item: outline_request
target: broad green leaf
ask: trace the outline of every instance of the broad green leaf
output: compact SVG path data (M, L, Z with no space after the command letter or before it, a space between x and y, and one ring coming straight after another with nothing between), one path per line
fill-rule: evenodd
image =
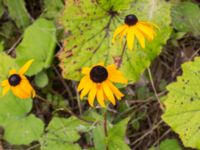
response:
M43 88L48 85L49 80L47 74L46 73L42 71L41 73L40 71L40 73L36 75L34 80L36 84L39 88Z
M116 136L114 137L113 138L110 142L109 140L108 147L108 149L111 150L131 150L129 146L123 141L125 140L120 138Z
M125 133L128 122L130 119L131 118L127 118L125 119L124 119L113 126L114 127L110 129L109 132L109 136L108 136L112 141L112 138L116 136L116 135L121 138L124 138L125 137Z
M23 28L27 27L30 23L31 21L28 13L26 9L24 0L3 0L5 4L6 5L7 5L9 13L9 14L13 20L14 20L18 27Z
M48 68L50 65L54 56L54 52L56 43L56 30L54 25L53 22L42 18L37 19L32 25L27 28L24 33L22 42L19 45L16 50L17 58L17 63L21 65L25 63L27 61L31 59L35 59L32 65L30 70L28 72L29 75L34 75L38 73L44 68Z
M117 0L105 1L107 0L102 0L97 3L96 1L86 0L78 2L71 0L67 0L67 4L63 13L63 15L60 19L60 22L64 25L67 36L64 41L65 49L59 53L60 65L62 69L64 77L69 79L78 80L80 79L81 75L80 71L82 67L87 66L91 66L100 62L105 62L106 65L116 63L119 59L121 55L123 46L116 46L111 43L112 36L115 29L124 22L123 18L129 14L136 14L140 20L145 20L150 21L156 24L160 27L160 30L157 30L157 35L153 42L149 43L146 43L146 47L147 48L143 49L139 46L135 45L135 50L131 51L126 49L120 69L126 77L131 81L136 81L147 67L149 67L151 62L160 52L163 44L165 44L167 39L168 39L171 31L170 24L170 4L162 0L157 1L153 0L143 0L137 1L131 0L125 1ZM116 14L116 12L119 14L113 17L112 14Z
M64 7L63 0L44 0L44 10L42 15L45 17L52 19L58 19L56 18L60 15L63 8Z
M93 137L95 148L97 150L105 150L106 148L106 139L104 131L103 125L100 125L96 126L93 130Z
M117 150L115 149L124 150L130 150L129 146L125 143L125 133L127 125L128 122L130 118L127 118L123 120L116 124L115 124L110 128L106 127L108 128L108 137L106 137L104 132L103 123L99 125L95 126L97 127L93 130L94 144L96 149L98 150L107 149L105 148L106 146L110 149L108 150Z
M172 17L172 21L174 28L180 31L185 32L191 32L195 35L199 35L200 33L200 24L199 20L200 16L200 9L198 5L194 3L190 2L181 2L177 4L176 4L172 7L172 11L171 15Z
M178 133L183 143L186 147L190 147L200 149L200 115L200 92L198 86L199 88L200 82L200 58L198 57L192 62L188 62L182 65L183 75L177 78L177 81L166 87L169 92L164 103L166 108L165 112L162 117L165 122L177 133Z
M162 141L159 146L150 148L149 150L182 150L182 149L179 144L177 140L175 139L166 139Z
M79 150L81 149L79 145L74 143L80 138L78 131L81 131L82 128L88 126L88 124L74 117L71 117L67 119L63 118L54 117L51 121L47 128L47 133L43 135L43 136L40 141L42 150L47 150L51 149L56 150L67 150L65 149L74 150Z
M18 115L17 117L19 118L15 119L9 119L6 123L4 127L5 131L4 138L8 141L13 144L27 144L27 145L34 141L38 141L42 134L44 129L44 125L42 121L34 116L35 115L28 115L30 116L25 116L21 118L20 119ZM18 100L19 102L19 99Z
M35 115L29 115L27 114L31 111L32 105L32 100L30 99L22 100L13 95L11 91L4 96L2 96L2 89L0 86L0 124L4 129L4 139L13 144L29 144L33 141L38 140L43 132L44 125L42 121L34 116ZM0 54L0 82L7 78L9 70L13 68L18 68L16 64L14 59L2 52Z
M0 81L4 80L8 75L9 70L15 68L19 67L15 64L15 60L9 56L4 53L5 52L0 52L0 61L1 59L0 64Z

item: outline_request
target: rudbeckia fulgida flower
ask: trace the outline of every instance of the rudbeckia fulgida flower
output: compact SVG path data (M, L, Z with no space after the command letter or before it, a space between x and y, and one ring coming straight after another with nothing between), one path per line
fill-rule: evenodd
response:
M9 75L8 79L4 80L2 83L3 91L2 95L4 95L11 89L14 95L22 99L31 98L35 97L35 91L28 80L24 74L29 68L33 61L34 60L29 60L25 65L21 67L21 68L18 72L14 69L12 69L9 71Z
M106 67L101 63L89 68L90 67L86 67L82 69L82 74L83 72L84 76L81 80L78 86L78 91L81 92L80 98L83 99L83 97L87 95L88 93L88 101L91 107L92 106L93 108L95 98L95 96L99 104L103 107L105 107L105 100L107 100L111 102L114 106L116 103L116 99L120 100L124 95L121 93L113 83L114 82L125 84L127 83L127 80L122 74L116 67L114 64Z
M145 37L148 41L152 41L154 38L156 34L154 30L156 29L154 28L158 28L157 26L152 23L144 21L139 21L135 14L129 14L131 15L127 15L124 20L124 24L121 25L115 30L114 35L112 40L113 42L114 43L117 37L118 39L118 36L121 42L123 38L125 35L126 39L127 45L130 50L132 50L134 45L135 37L136 37L140 44L142 48L145 48Z

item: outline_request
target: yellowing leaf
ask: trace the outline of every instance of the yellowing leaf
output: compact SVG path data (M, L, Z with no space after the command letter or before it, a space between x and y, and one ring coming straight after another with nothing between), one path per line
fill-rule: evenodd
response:
M166 109L164 114L162 117L165 122L177 133L178 133L183 143L186 147L190 147L200 149L200 115L200 92L199 88L200 82L200 59L199 57L194 60L194 62L188 62L182 65L183 73L183 75L177 78L177 81L169 85L167 88L169 92L166 99L165 103Z

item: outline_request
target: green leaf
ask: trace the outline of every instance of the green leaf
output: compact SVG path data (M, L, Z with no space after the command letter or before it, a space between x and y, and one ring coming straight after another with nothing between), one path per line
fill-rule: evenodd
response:
M9 70L15 68L19 67L15 64L15 60L9 56L4 53L5 52L0 52L0 61L1 59L0 64L0 81L4 80L8 75Z
M109 130L109 134L108 138L110 138L110 140L113 140L111 139L117 135L118 137L123 139L125 137L125 133L128 122L130 120L129 116L128 118L124 119L115 125Z
M174 28L180 31L185 32L191 32L195 35L199 35L200 33L200 22L198 21L200 17L200 9L198 5L194 3L190 2L180 2L182 3L175 4L173 7L171 17L172 15L172 21Z
M136 13L140 20L148 20L156 24L161 28L157 31L157 35L153 42L145 44L147 45L145 49L143 49L136 45L134 52L126 49L120 69L126 77L131 81L136 81L147 67L148 67L153 59L158 55L159 55L163 44L165 44L167 39L168 39L171 31L170 24L170 4L162 0L157 1L153 0L127 1L116 0L118 1L111 0L109 3L105 0L101 0L98 4L96 1L86 0L79 2L78 3L72 0L69 0L65 8L63 15L60 20L65 28L66 33L69 33L65 40L66 44L64 50L60 52L59 57L60 61L61 61L60 65L62 69L64 77L69 79L78 80L82 77L80 71L82 67L87 66L91 66L100 62L105 62L105 64L113 64L121 56L122 48L124 46L119 47L111 44L111 40L115 29L124 22L123 18L130 13ZM108 13L112 7L112 11L117 11L119 14L119 16L113 17ZM132 7L132 2L135 4Z
M40 73L36 75L34 80L36 84L39 88L43 88L48 85L49 80L47 74L46 73L42 71L41 73L40 71Z
M1 53L4 49L4 42L2 41L0 41L0 51Z
M1 18L4 12L3 2L4 1L0 0L0 18Z
M153 147L148 150L182 150L182 149L176 139L166 139L162 141L158 147Z
M4 129L4 139L13 144L30 144L31 142L39 139L41 134L43 133L44 125L42 121L34 116L35 115L28 115L32 107L32 100L30 99L22 100L13 95L11 91L9 93L4 96L0 95L0 124ZM8 74L9 70L13 68L18 68L16 64L14 59L6 55L5 53L1 52L0 55L0 82L2 82L2 80L6 79ZM0 93L1 93L2 93L2 89L0 86Z
M5 5L7 5L9 13L9 14L13 20L14 20L18 27L23 28L27 27L30 23L31 22L30 19L29 15L26 9L24 0L4 0Z
M4 128L6 131L4 135L4 138L8 141L13 144L27 144L27 145L34 141L40 140L39 139L43 132L44 126L43 122L39 119L37 118L33 115L29 115L28 117L25 116L21 118L13 119L9 119L6 123L4 127ZM18 100L19 102L19 99Z
M109 150L117 150L115 149L124 150L130 150L129 146L125 143L125 133L127 125L128 122L130 118L127 118L114 125L110 128L108 128L108 137L106 137L104 132L103 123L99 125L98 124L94 130L93 129L93 133L95 148L98 150L106 149L106 146L108 146Z
M60 14L60 13L64 6L63 1L64 0L44 0L44 10L42 16L52 19L57 19L57 18Z
M109 141L108 145L108 149L111 150L131 150L129 146L124 142L124 139L119 138L117 136L113 137L114 138L110 141Z
M48 68L50 65L52 61L54 54L55 47L56 43L56 30L54 25L53 22L42 18L36 20L33 24L26 29L23 38L22 42L19 45L16 50L17 58L17 63L21 65L25 63L27 61L31 59L35 59L32 65L30 70L28 72L29 75L34 75L38 73L44 68Z
M63 118L54 117L51 121L47 128L47 133L42 137L40 141L42 150L51 150L49 149L58 150L66 150L66 148L70 150L79 150L81 149L79 145L74 143L75 142L80 138L78 131L81 131L83 127L84 128L88 126L88 124L74 117L71 117L67 119Z
M96 150L106 150L106 139L104 131L103 125L98 125L97 127L93 129L93 135L94 143Z
M188 62L182 65L183 75L177 78L177 81L166 87L169 92L166 98L165 103L166 109L164 114L162 117L165 122L177 133L178 133L183 143L186 147L190 147L200 149L200 140L199 142L200 136L200 108L199 110L200 102L200 92L198 86L199 88L200 82L200 58L198 57L193 61L195 62Z

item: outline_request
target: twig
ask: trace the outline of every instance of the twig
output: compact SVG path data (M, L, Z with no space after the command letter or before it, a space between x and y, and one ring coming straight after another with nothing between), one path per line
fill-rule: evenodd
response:
M156 140L152 146L154 146L158 144L159 142L160 141L167 135L171 132L171 129L168 129L162 136L157 139L159 140Z
M159 97L156 90L153 80L150 69L148 67L147 71L148 69L148 72L150 80L154 93L159 104L161 109L164 110L164 108L161 102L160 101Z
M66 107L64 108L60 108L55 110L53 113L60 111L62 111L66 112L80 120L81 120L90 124L93 124L94 122L87 120L86 120L81 117L77 115L69 109Z
M59 72L53 64L53 68L60 79L68 94L69 96L69 98L72 102L74 98L73 97L73 96L69 87L66 83L63 78L60 74Z
M36 148L40 146L40 144L38 143L26 149L27 150L31 150Z
M42 101L43 102L47 103L52 106L54 105L51 103L51 102L44 98L36 94L35 98L36 98Z
M22 36L20 36L17 40L12 46L11 48L7 50L7 54L10 54L16 47L21 41L22 40Z
M146 134L144 134L140 137L136 139L132 144L131 142L131 146L135 145L136 143L143 139L155 130L163 121L164 120L160 120L158 123L146 132L144 133Z

